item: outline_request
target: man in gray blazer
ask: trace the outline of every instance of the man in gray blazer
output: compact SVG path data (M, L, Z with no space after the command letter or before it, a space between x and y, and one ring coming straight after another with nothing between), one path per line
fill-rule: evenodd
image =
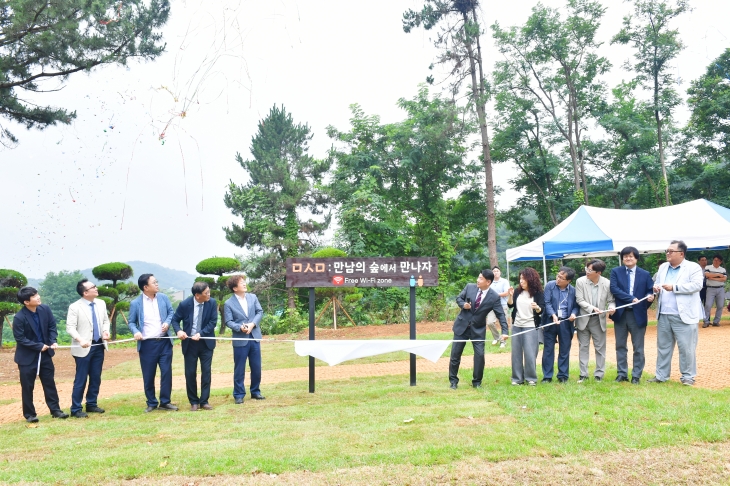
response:
M595 381L602 381L605 370L606 348L606 314L611 315L615 312L615 300L610 291L610 280L602 276L602 272L606 270L606 265L601 259L592 259L586 267L586 276L580 277L576 282L576 302L581 310L576 322L577 334L579 346L579 362L580 376L578 382L581 383L588 379L588 364L590 353L590 340L593 339L596 364L594 375ZM598 315L587 316L598 312Z
M224 319L226 326L232 330L234 340L232 341L234 356L234 386L233 395L236 404L242 404L246 393L244 382L246 361L249 360L251 379L250 392L253 399L262 400L266 398L260 393L261 370L261 360L260 341L262 337L259 324L264 313L255 294L247 293L246 281L244 275L232 275L227 281L227 285L234 294L224 303Z
M72 394L71 415L76 418L86 418L88 413L105 413L97 404L97 399L100 387L104 357L104 353L108 348L106 341L109 340L110 322L107 314L105 301L97 298L99 294L96 285L86 279L77 283L76 289L81 298L69 306L66 323L66 331L72 338L71 353L76 363L76 372ZM82 409L82 398L86 389L86 413Z
M698 337L698 323L704 316L699 294L703 285L703 272L698 264L685 259L687 247L683 241L677 240L671 242L666 252L667 261L660 266L654 288L654 293L659 293L657 333L657 361L655 378L649 380L650 383L660 383L670 379L672 358L675 341L679 352L679 366L681 374L681 383L688 386L694 386L696 374L696 349Z

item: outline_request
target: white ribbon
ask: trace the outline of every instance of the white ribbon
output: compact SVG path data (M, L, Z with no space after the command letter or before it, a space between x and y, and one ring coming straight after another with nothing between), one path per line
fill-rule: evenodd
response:
M295 352L300 356L313 356L333 366L345 361L399 351L403 351L417 355L436 363L452 341L447 340L320 340L295 341Z

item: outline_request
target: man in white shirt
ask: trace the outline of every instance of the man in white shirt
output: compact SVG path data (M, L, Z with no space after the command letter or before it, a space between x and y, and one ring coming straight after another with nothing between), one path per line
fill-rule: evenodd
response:
M717 254L713 256L713 265L704 267L704 275L707 287L704 308L704 319L703 328L709 327L712 307L714 302L716 308L715 316L712 324L715 327L719 327L725 300L725 283L727 279L727 275L726 271L722 266L723 260L721 255Z
M501 279L501 271L499 267L495 266L492 270L494 276L494 280L490 287L493 290L500 296L501 302L509 328L510 322L510 314L508 310L507 302L510 288L509 282L505 279ZM500 348L506 348L505 340L501 340L501 330L496 324L498 321L495 313L492 310L487 317L487 325L493 337L492 345L500 344Z

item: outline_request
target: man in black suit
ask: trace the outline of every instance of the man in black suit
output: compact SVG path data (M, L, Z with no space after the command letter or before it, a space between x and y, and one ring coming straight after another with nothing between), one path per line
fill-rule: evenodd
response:
M454 340L463 342L453 342L450 358L449 374L450 388L456 389L459 381L458 374L461 358L465 344L464 340L471 340L474 351L473 388L480 388L485 364L484 355L484 341L486 334L486 317L492 310L501 324L502 340L508 339L508 327L500 296L493 290L489 288L494 278L493 271L486 269L480 273L475 284L468 284L455 300L462 310L457 317L453 326Z
M60 409L58 395L54 378L55 370L52 360L56 347L57 331L55 319L49 307L41 304L41 298L36 289L32 287L22 287L17 294L17 300L24 306L13 318L13 333L16 343L15 361L18 365L22 396L23 415L29 423L38 422L33 400L33 394L36 376L40 378L46 401L52 416L56 418L65 419L69 416Z
M195 282L192 287L193 295L181 302L172 318L171 324L181 342L182 352L184 356L184 362L187 394L191 407L191 411L206 410L212 410L212 406L208 402L210 394L211 380L211 368L214 350L216 343L214 339L201 339L201 337L213 337L218 317L216 299L211 299L209 285L204 282ZM199 360L201 368L201 395L197 395L197 366ZM183 328L178 324L183 320Z

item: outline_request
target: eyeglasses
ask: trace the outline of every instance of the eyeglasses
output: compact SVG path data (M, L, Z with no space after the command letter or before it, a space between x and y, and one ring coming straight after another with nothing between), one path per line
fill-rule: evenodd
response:
M585 270L586 274L591 274L595 272L590 268L588 267L585 267Z
M668 254L677 253L679 252L684 253L680 250L676 250L668 249L664 252Z
M93 285L89 287L84 290L85 291L89 291L97 288L97 286L95 285Z

